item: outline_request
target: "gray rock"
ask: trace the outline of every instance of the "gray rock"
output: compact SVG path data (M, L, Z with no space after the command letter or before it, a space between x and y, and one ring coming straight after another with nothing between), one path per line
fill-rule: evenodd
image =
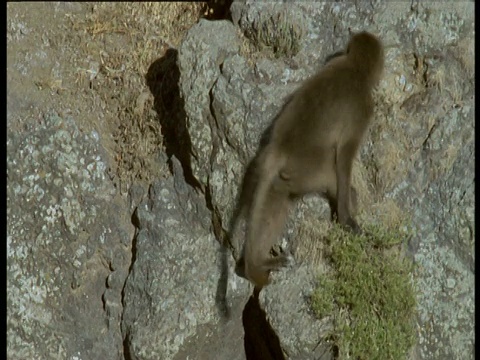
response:
M221 319L215 296L220 274L217 269L218 243L209 230L210 216L203 197L185 183L180 163L173 157L174 177L156 181L150 188L148 196L137 208L134 216L138 229L134 242L134 254L133 265L125 286L122 330L126 339L128 359L173 359L176 353L184 346L188 346L188 339L203 329L210 328ZM223 352L217 354L219 359L227 355ZM241 338L237 335L239 344L235 347L241 346ZM197 358L193 350L188 355Z
M179 51L180 87L186 106L189 133L196 150L192 165L195 175L211 194L212 206L220 215L225 231L233 213L234 203L246 165L255 152L261 134L279 111L287 96L306 78L317 70L328 55L343 48L349 36L348 29L373 31L382 38L386 46L387 70L376 94L377 112L370 133L360 155L358 183L367 184L360 191L362 222L383 222L376 209L392 201L410 218L414 233L410 246L411 254L421 269L416 275L419 286L419 340L414 357L422 359L473 358L473 268L474 264L473 183L473 70L472 55L473 7L472 3L361 3L299 2L294 5L284 3L240 1L232 4L232 19L248 37L254 35L256 23L263 17L280 13L291 22L302 21L303 32L300 50L291 59L250 57L238 49L234 27L223 22L209 23L203 21L190 31ZM307 264L278 274L276 284L264 290L264 305L286 351L292 358L306 356L305 351L312 351L326 325L311 317L305 300L313 285L315 267ZM292 240L306 213L326 214L325 203L307 201L298 207L286 230L287 240ZM205 45L205 39L212 33L222 34L218 43ZM295 320L290 314L295 308Z
M121 213L110 210L116 191L106 174L105 154L94 138L80 131L72 118L63 118L51 111L35 123L34 128L24 132L9 131L7 143L7 196L8 206L7 254L8 302L7 329L9 356L16 359L44 358L46 354L55 354L56 358L70 358L74 356L91 359L100 357L114 359L123 358L121 331L119 327L122 309L121 294L130 259L127 243L121 244L117 239L128 230L122 226Z
M170 158L172 174L154 182L147 193L139 182L131 186L128 199L121 198L107 174L109 165L101 143L111 134L81 131L75 118L49 112L43 117L29 116L14 122L15 116L28 114L37 104L28 96L9 87L7 154L7 348L11 359L55 358L66 359L245 359L242 318L252 285L233 273L233 257L218 245L229 230L244 172L262 137L288 97L307 78L320 68L328 56L343 48L351 30L367 30L380 35L386 46L386 71L376 94L376 116L354 168L354 182L360 197L360 223L387 223L394 218L393 203L408 219L414 234L408 250L418 266L415 275L418 288L418 342L411 359L474 359L474 172L473 113L474 105L473 2L262 2L234 1L231 9L233 22L200 20L188 33L178 50L179 89L182 100L174 99L175 106L164 114L175 124L178 104L184 104L185 122L175 134L179 139L180 156ZM273 284L263 290L259 300L289 359L332 359L322 336L332 327L328 320L313 317L309 302L321 264L300 258L306 247L300 231L305 224L329 223L328 205L321 199L312 195L300 201L288 220L280 248L293 256L291 266L273 275ZM21 76L28 76L45 62L50 40L45 36L40 47L12 65ZM22 41L36 33L27 18L9 18L8 42ZM271 24L278 20L285 32L278 35L269 28L261 34L262 23ZM263 40L262 51L256 51L247 38ZM87 70L97 73L99 63L92 60ZM137 230L132 244L130 215ZM237 254L243 243L233 243ZM268 48L272 43L283 51Z

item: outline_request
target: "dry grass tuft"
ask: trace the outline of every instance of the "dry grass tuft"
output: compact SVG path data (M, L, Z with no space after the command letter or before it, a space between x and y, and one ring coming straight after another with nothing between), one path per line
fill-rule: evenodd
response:
M289 57L293 56L299 51L301 39L304 33L303 25L293 19L285 12L280 12L272 16L261 13L258 18L254 21L252 30L250 36L260 51L267 49L269 49L276 58L284 56Z
M145 82L145 77L151 65L165 54L168 49L178 47L187 32L201 17L206 7L204 2L189 3L171 2L100 2L91 4L91 14L86 18L72 18L73 28L86 38L83 50L88 61L100 64L93 75L87 69L79 69L78 80L88 84L107 105L109 109L114 109L107 120L115 141L114 154L117 166L116 173L119 179L121 192L126 191L134 180L142 180L148 184L153 178L163 176L168 170L164 164L159 164L158 154L162 151L163 143L162 131L158 115L154 110L154 99Z
M60 92L64 90L67 88L64 88L62 83L62 79L56 79L52 77L48 77L48 78L41 79L34 82L40 91L41 90L45 88L47 88L53 93L62 93Z
M325 271L326 261L325 263L326 238L335 225L328 218L320 219L314 214L307 214L304 220L299 225L294 242L297 246L295 256L301 262L306 261L320 273ZM409 223L408 217L400 208L393 199L385 198L380 201L376 202L369 196L367 203L359 199L360 212L357 219L362 227L367 227L371 225L378 225L389 231L397 231Z
M135 179L142 180L148 183L152 182L152 177L159 174L166 173L167 169L165 165L160 163L158 156L163 143L163 138L161 134L161 128L156 114L153 110L153 95L147 92L143 92L136 99L132 98L124 110L119 114L120 118L120 125L115 135L115 140L118 146L117 160L118 166L117 173L120 179L120 183L122 191L128 191L128 185Z
M372 194L373 189L368 180L368 173L366 168L359 160L355 160L353 164L352 171L352 184L355 188L357 192L357 199L359 211L366 207L370 207L374 201Z
M84 24L76 24L94 37L104 34L123 34L130 40L130 44L134 47L125 63L126 70L133 70L145 75L150 64L164 53L167 47L178 47L186 33L198 20L206 7L206 2L187 3L175 2L123 2L117 3L101 2L92 4L92 14Z
M461 61L464 68L471 77L475 77L475 59L474 40L470 37L465 37L459 41L458 46L458 52Z
M437 87L440 92L442 92L445 86L446 76L446 72L445 67L442 63L435 72L434 70L431 75L430 73L428 84L429 82L429 86Z
M279 12L273 15L266 15L262 12L253 23L251 28L246 31L245 34L239 31L239 36L242 40L241 53L247 60L251 66L258 58L267 58L272 59L285 57L287 58L295 56L300 50L301 42L305 32L304 26L295 19L291 17L285 12Z
M294 242L298 244L295 255L299 261L306 261L316 268L322 268L324 256L325 246L323 239L331 228L332 226L331 222L327 219L318 219L313 216L308 216L298 227L296 238Z
M372 205L369 211L371 212L370 219L376 219L374 223L380 225L389 231L396 231L405 224L408 224L409 222L408 216L403 212L393 199L387 198L382 201L372 204Z
M404 179L407 175L408 170L402 161L402 157L406 152L402 144L395 142L390 139L384 139L383 141L379 141L376 145L376 152L383 155L376 157L376 165L377 169L375 183L379 193L385 193L390 191L399 183L399 179Z

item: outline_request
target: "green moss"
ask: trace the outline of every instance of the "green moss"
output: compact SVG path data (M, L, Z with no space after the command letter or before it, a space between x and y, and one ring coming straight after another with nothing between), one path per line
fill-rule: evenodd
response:
M318 281L317 287L312 298L312 304L315 311L318 317L323 318L331 314L334 308L334 290L335 282L331 279L327 277L320 277Z
M267 49L271 50L275 57L287 56L287 57L295 55L300 50L300 41L303 35L303 27L294 21L284 12L280 12L275 15L271 16L264 13L260 14L258 19L254 23L250 38L252 39L260 51Z
M405 359L415 342L415 294L411 276L413 268L412 262L402 255L401 246L406 235L399 232L388 232L378 227L366 228L368 235L358 237L348 233L335 226L329 235L327 241L327 257L331 263L332 271L320 277L317 288L312 296L312 306L317 315L322 318L328 316L332 317L334 326L330 335L340 359Z

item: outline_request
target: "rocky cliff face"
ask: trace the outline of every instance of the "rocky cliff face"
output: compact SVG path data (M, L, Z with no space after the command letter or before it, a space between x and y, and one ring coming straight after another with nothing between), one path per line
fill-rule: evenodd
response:
M232 254L219 246L228 232L245 169L256 150L261 137L289 95L305 79L323 66L326 57L344 48L351 30L368 30L380 36L386 47L386 67L384 77L375 93L375 118L354 167L354 183L359 193L359 223L395 224L404 219L414 232L407 251L418 267L414 275L418 288L418 344L412 352L411 359L474 359L474 103L473 2L374 2L369 4L300 2L293 4L239 1L231 5L231 20L211 21L203 19L191 27L181 44L150 64L146 74L98 72L86 87L70 71L85 54L76 45L77 37L59 37L58 32L76 34L64 13L80 16L87 10L83 5L34 5L29 9L8 7L7 176L7 340L8 358L119 359L244 359L245 304L251 291L249 283L234 274ZM306 253L317 245L305 236L305 227L325 228L330 220L327 203L313 195L300 201L290 217L280 246L294 255L294 265L276 274L274 283L261 292L260 302L285 354L292 359L327 359L332 356L322 342L330 324L313 316L308 299L316 285L316 275L324 266ZM162 130L163 148L147 153L141 140L134 145L137 157L150 167L154 180L129 182L127 195L111 170L118 159L111 135L121 126L116 118L122 93L138 87L134 115L144 119L151 115ZM40 23L31 12L53 18ZM89 58L90 74L96 73L95 61ZM57 82L38 82L46 76L53 76ZM96 84L108 86L108 97ZM262 313L249 308L252 317ZM234 243L237 253L242 243Z

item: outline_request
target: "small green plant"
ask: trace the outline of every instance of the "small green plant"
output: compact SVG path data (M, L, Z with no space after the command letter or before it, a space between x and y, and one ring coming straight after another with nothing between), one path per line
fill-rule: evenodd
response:
M299 24L289 18L285 12L280 12L272 16L260 14L258 19L253 23L253 27L251 37L260 51L266 49L270 49L276 57L287 56L287 57L295 55L300 50L300 41L303 35L303 27Z
M319 318L330 316L333 321L333 328L329 336L334 345L339 359L405 359L415 342L415 293L411 275L414 265L401 253L401 246L406 234L384 230L377 226L372 226L365 229L369 235L356 236L343 231L339 226L335 226L328 236L326 253L331 265L331 271L319 277L318 286L312 296L312 307Z

